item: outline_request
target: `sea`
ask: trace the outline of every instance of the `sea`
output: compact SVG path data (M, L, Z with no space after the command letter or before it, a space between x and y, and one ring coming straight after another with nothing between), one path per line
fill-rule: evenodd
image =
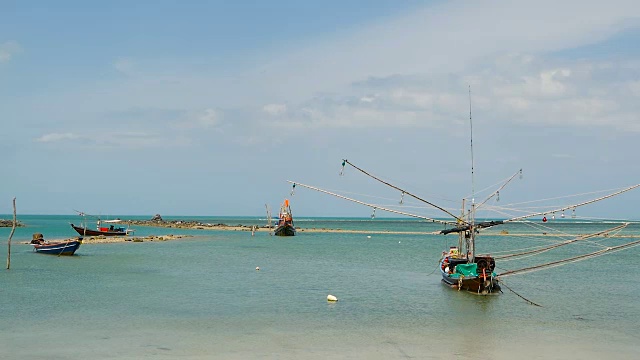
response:
M639 359L640 344L640 246L548 269L503 278L503 294L480 296L444 286L436 267L443 251L457 244L457 235L434 235L443 226L418 220L387 218L296 218L297 236L277 237L263 231L193 230L151 227L135 227L135 235L191 235L180 240L83 244L73 257L36 254L27 243L36 232L51 240L77 236L68 224L81 222L77 215L22 215L17 218L27 226L16 230L11 243L11 268L0 270L0 359L417 359ZM492 228L478 238L477 253L498 254L549 245L616 226L618 222L596 222L560 219L546 222L512 223ZM632 223L615 237L589 239L519 260L497 261L497 272L550 262L637 240L640 235L640 223ZM196 220L206 223L236 225L266 225L265 217L165 217L165 220ZM311 232L311 228L353 230L360 232ZM0 239L8 240L10 229L0 227ZM7 258L7 246L0 246L0 257ZM328 294L338 297L338 302L327 302ZM150 219L124 215L121 219Z

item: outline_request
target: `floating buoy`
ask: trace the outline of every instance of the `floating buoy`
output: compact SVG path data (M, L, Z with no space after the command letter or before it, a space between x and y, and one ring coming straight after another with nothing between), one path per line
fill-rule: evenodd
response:
M543 223L544 222L547 222L547 220L546 216L542 218Z
M329 294L327 297L327 301L331 302L335 302L338 301L337 297L333 295Z
M258 271L260 270L260 267L256 267L255 270Z
M372 237L370 235L366 237L369 239Z

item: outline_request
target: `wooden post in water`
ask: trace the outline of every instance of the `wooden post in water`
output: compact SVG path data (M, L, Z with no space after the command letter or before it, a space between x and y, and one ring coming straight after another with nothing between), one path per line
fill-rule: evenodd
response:
M13 201L13 218L12 229L9 236L8 240L7 269L10 269L10 265L11 261L10 262L11 250L11 243L12 237L15 231L16 225L17 227L16 212L16 199L14 196Z

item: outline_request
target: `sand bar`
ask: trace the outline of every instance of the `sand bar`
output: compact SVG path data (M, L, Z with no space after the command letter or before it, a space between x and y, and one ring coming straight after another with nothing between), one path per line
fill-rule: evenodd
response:
M203 223L196 221L184 221L130 220L122 222L131 226L144 226L196 230L214 230L258 232L266 232L273 231L273 227L266 226L237 225ZM440 235L439 231L434 232L406 231L370 230L360 230L321 228L308 228L296 227L297 232L324 233L342 233L365 234L397 234L420 235ZM572 235L556 233L535 232L527 233L512 233L505 231L487 231L482 233L487 236L519 236L524 237L528 236L563 237L589 235L587 234L572 234ZM622 238L640 238L640 234L617 234L603 237Z

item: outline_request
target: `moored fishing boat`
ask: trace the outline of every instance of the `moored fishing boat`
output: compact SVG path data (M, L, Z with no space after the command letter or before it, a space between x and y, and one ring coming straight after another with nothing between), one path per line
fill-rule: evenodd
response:
M449 253L444 252L440 261L439 266L443 282L457 289L485 295L490 293L494 293L501 290L499 284L495 271L495 259L490 256L476 256L473 263L469 262L467 258L459 254L457 247L452 247Z
M86 225L82 226L78 226L71 223L71 227L81 236L125 236L133 234L134 230L127 227L113 225L121 222L120 218L115 220L97 220L97 225L95 230L89 229ZM103 226L103 224L107 224L107 226Z
M51 242L45 241L41 234L34 234L31 244L36 252L45 254L58 255L64 255L68 256L73 255L78 249L82 243L82 238L75 239L71 239L62 241Z
M278 236L293 236L296 234L296 230L293 221L289 200L285 199L280 209L279 217L275 225L274 235Z

